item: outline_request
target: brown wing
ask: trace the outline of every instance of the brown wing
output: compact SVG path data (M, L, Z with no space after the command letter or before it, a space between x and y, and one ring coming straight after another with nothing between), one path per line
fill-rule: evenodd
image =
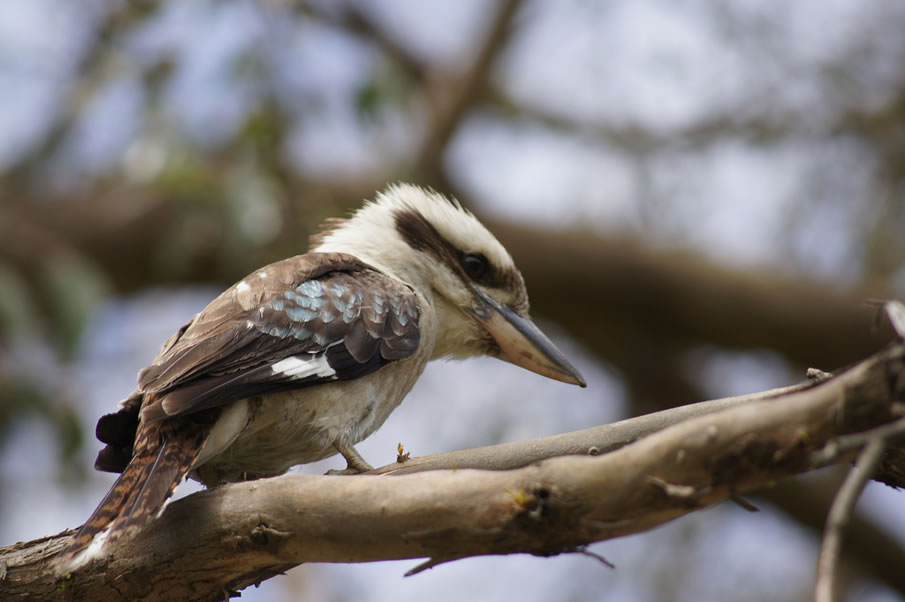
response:
M170 416L194 413L252 396L363 376L392 361L403 359L414 353L420 341L416 297L408 287L347 255L311 253L278 262L256 271L223 293L169 340L151 365L140 373L138 390L119 412L101 418L96 431L99 439L110 445L98 455L97 469L121 471L131 455L130 444L137 428L139 404L143 421L155 422Z

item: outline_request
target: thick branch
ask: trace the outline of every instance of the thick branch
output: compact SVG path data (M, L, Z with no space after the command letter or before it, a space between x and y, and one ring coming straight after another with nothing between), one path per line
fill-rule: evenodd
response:
M903 413L899 400L905 392L905 347L896 345L836 377L811 386L728 407L679 422L605 455L556 457L524 468L504 471L447 470L397 476L320 477L291 476L230 485L195 494L168 506L161 518L132 540L125 541L109 556L55 581L49 569L52 557L71 536L70 532L0 550L7 572L0 590L5 599L45 599L64 589L74 600L167 599L214 599L304 562L347 562L430 557L435 562L476 555L518 553L546 555L578 550L583 544L642 531L776 479L816 468L815 458L848 461L856 450L838 454L820 453L842 436L892 422ZM625 421L620 428L633 429L633 421Z

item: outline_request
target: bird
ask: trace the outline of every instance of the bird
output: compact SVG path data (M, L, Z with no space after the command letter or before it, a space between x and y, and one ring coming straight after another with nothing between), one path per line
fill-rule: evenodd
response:
M408 393L431 359L493 356L549 378L585 387L585 379L530 318L525 282L508 252L475 216L454 199L416 185L400 183L390 185L348 217L330 220L311 238L310 251L257 269L222 293L167 340L151 364L139 372L136 390L120 403L118 411L99 418L95 435L105 446L97 455L95 469L121 474L60 556L71 571L110 549L118 539L134 535L158 516L178 485L188 476L208 486L280 475L294 466L341 454L349 474L373 470L353 446L378 429Z

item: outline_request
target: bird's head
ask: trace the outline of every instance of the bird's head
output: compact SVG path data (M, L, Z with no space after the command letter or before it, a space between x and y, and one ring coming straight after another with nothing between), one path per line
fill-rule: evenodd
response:
M438 327L433 357L463 358L479 355L493 356L548 377L585 387L585 380L529 317L527 294L523 278L507 251L481 223L458 203L414 185L398 184L388 188L346 220L336 220L312 240L312 251L348 253L419 290L432 303Z

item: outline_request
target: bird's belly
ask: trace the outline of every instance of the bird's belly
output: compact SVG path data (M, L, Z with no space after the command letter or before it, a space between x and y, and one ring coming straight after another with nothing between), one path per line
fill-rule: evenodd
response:
M333 382L301 389L241 400L234 404L246 404L224 412L223 425L219 430L217 440L225 449L205 449L192 475L209 485L226 481L235 481L281 474L294 465L317 461L338 453L333 443L340 442L353 445L373 433L399 404L417 380L426 362L411 358L355 380ZM248 416L242 426L235 424L237 415Z

